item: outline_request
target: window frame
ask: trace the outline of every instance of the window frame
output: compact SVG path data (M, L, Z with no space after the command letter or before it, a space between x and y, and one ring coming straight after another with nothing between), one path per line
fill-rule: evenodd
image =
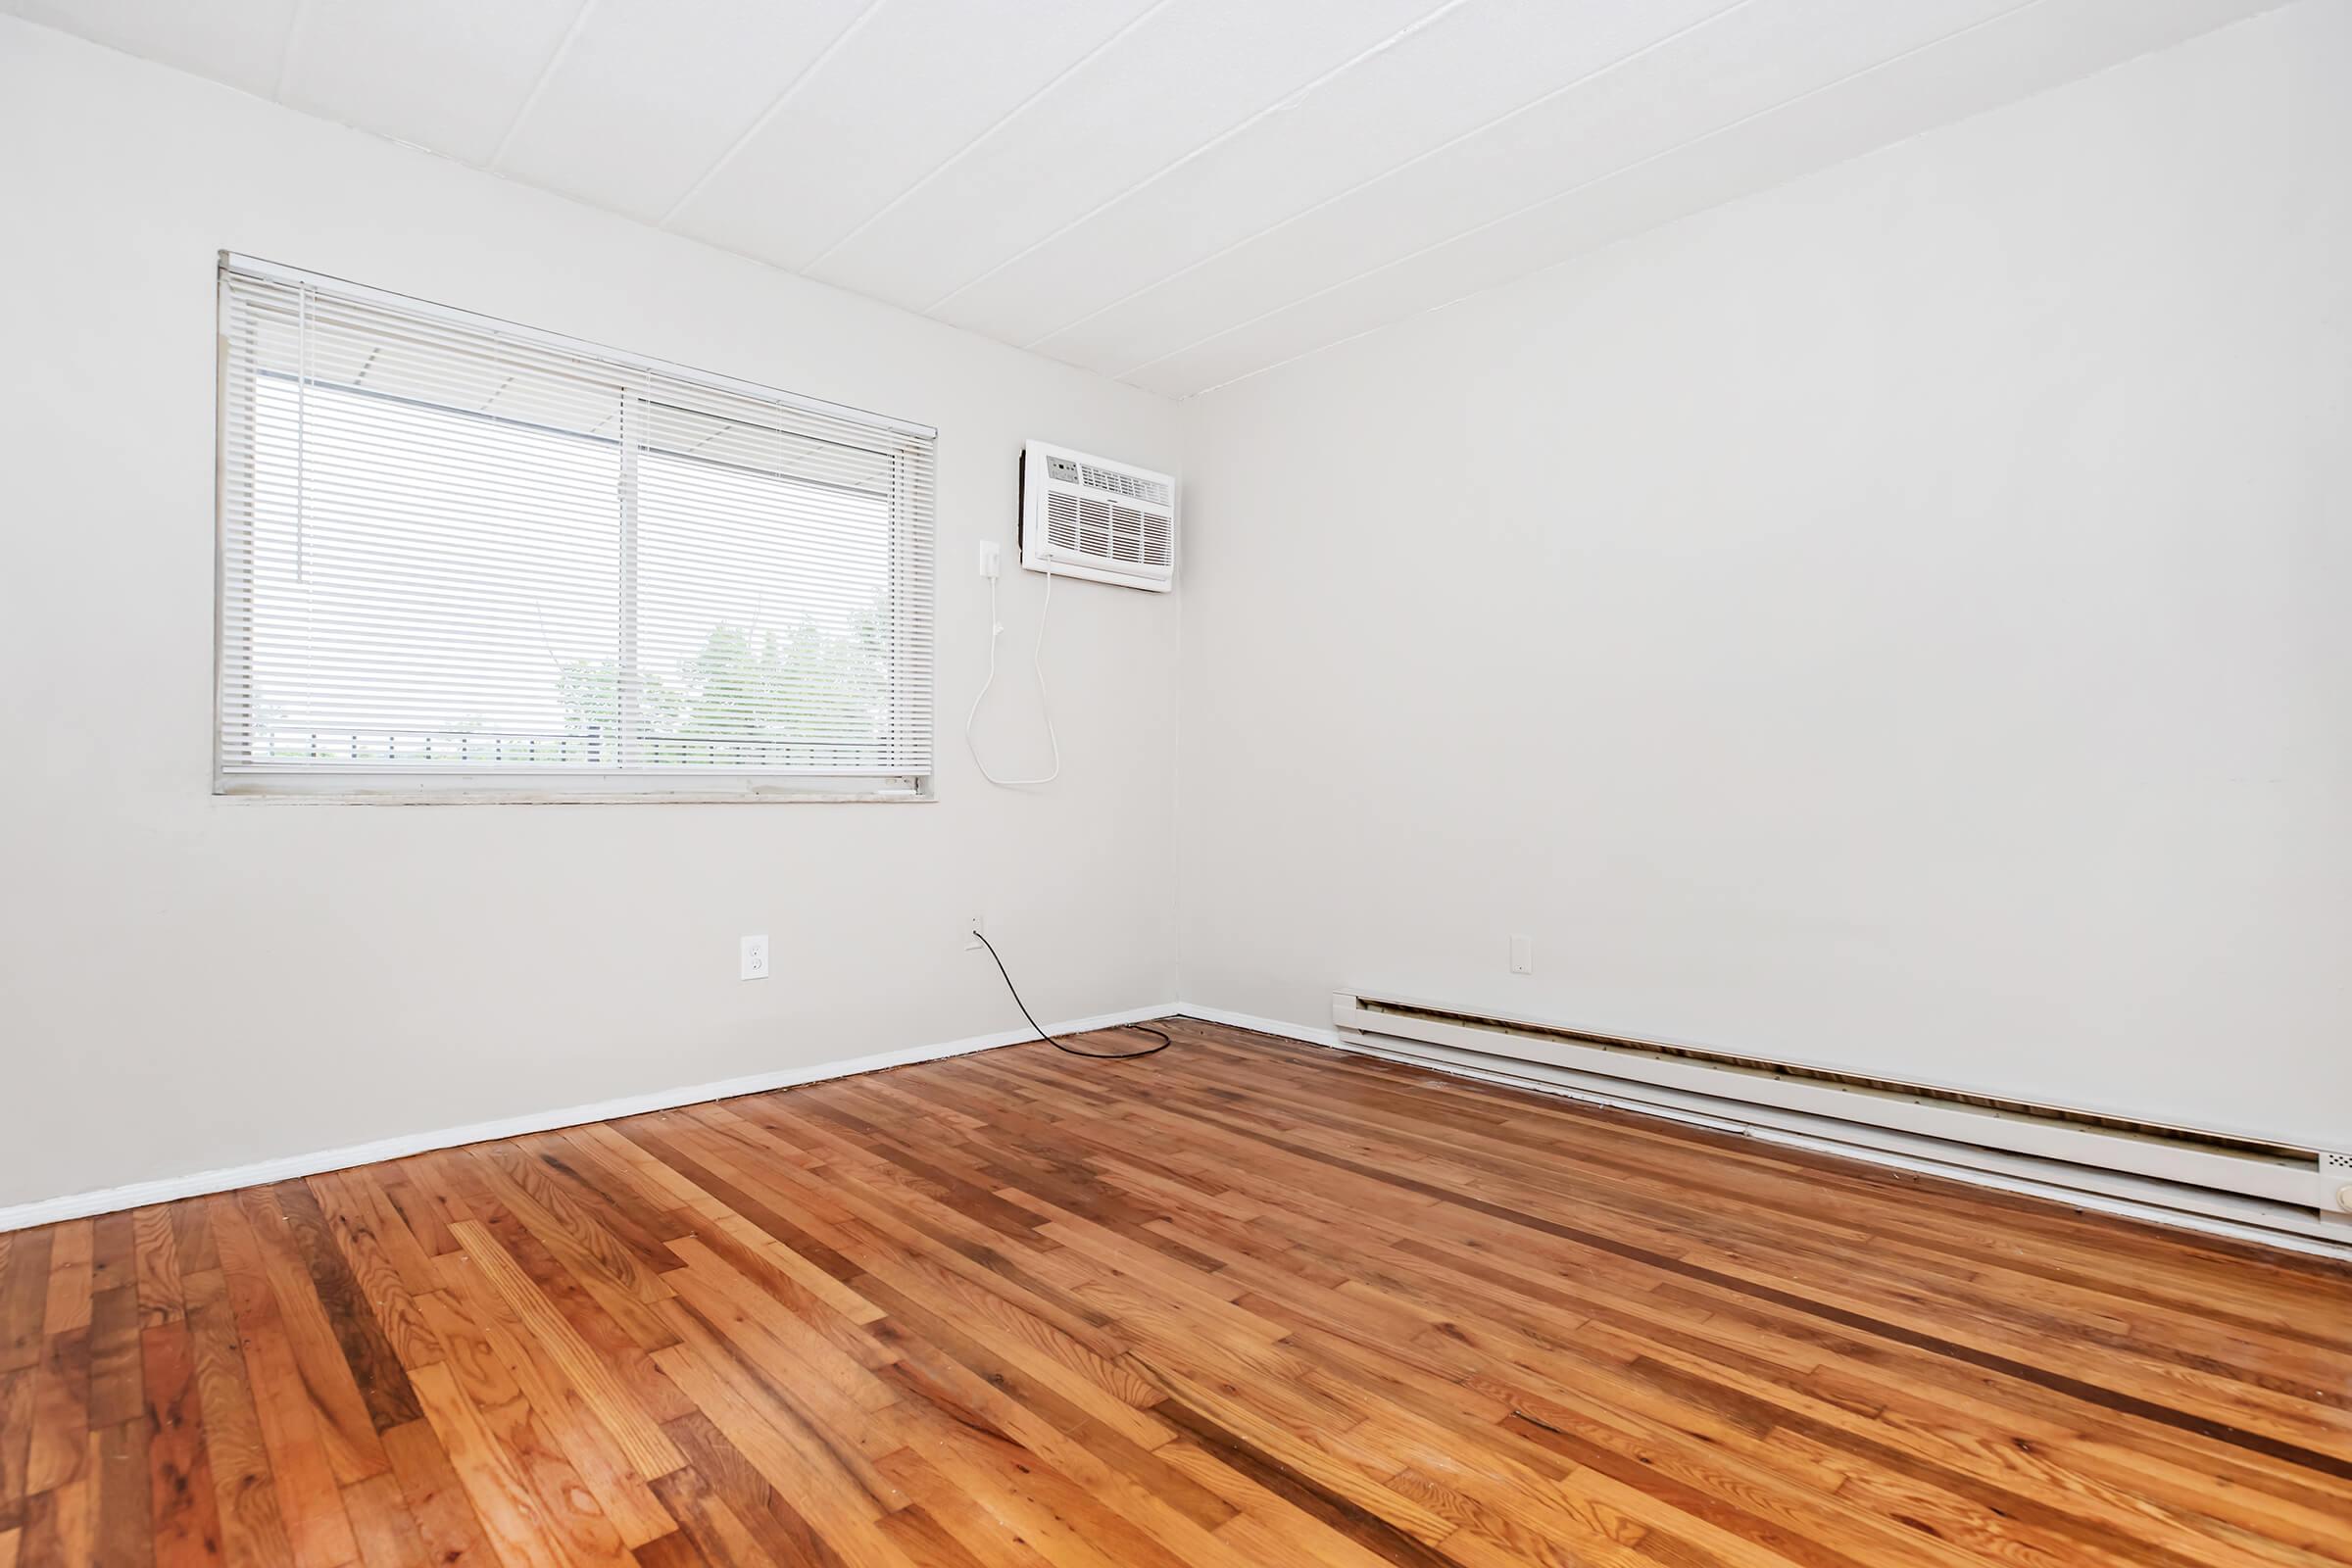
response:
M937 428L709 371L468 311L223 250L217 257L216 457L212 751L212 794L221 802L321 804L624 804L927 803L936 798L936 518L930 498L937 467L935 450L916 464L906 443L936 443ZM872 429L875 453L891 463L889 574L910 573L921 603L924 756L930 767L921 773L795 771L781 768L694 767L566 768L422 766L377 770L358 768L271 770L231 760L229 725L231 417L233 359L226 310L230 276L329 291L336 297L504 336L637 372ZM625 476L616 499L619 560L614 625L622 649L636 646L626 630L639 613L634 566L638 529L634 467L646 447L641 437L619 441ZM632 418L641 421L647 394L640 387L624 393Z

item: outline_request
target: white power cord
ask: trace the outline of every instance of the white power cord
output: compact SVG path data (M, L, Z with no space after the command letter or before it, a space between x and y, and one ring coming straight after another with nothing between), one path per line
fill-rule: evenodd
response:
M1054 782L1061 770L1062 760L1042 666L1042 651L1054 581L1049 563L1047 570L1047 591L1041 611L1032 662L1043 712L1053 750L1054 764L1051 772L1036 778L1004 778L993 773L981 758L972 734L974 719L996 677L998 643L1004 628L999 614L997 576L989 576L991 622L988 673L967 713L963 734L975 763L988 782L1004 787L1030 787Z

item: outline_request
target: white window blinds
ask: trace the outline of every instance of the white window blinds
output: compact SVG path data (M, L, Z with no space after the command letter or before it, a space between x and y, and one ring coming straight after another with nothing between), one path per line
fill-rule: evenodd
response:
M221 261L220 537L218 761L221 790L324 787L590 793L918 790L931 769L933 431L681 368L242 258Z

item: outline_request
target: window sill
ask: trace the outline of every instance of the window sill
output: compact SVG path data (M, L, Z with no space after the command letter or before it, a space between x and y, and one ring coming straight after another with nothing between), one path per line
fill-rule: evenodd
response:
M930 791L828 792L814 790L572 792L560 791L391 790L337 790L264 788L246 786L216 790L212 797L216 803L238 806L343 806L395 807L475 806L825 805L910 805L935 803L938 797Z

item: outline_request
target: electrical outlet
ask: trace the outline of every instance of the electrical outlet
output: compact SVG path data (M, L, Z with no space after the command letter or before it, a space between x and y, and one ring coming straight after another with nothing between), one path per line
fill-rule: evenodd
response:
M740 978L746 981L766 979L769 974L769 954L768 937L764 934L742 936Z
M1001 572L1000 546L998 542L983 540L978 545L978 570L981 577L987 579L997 579Z
M1530 936L1514 934L1509 939L1509 954L1510 971L1515 974L1529 975L1533 973L1532 941Z
M965 951L981 951L985 946L981 939L986 930L985 915L976 913L968 917L965 927L966 937L963 945Z

